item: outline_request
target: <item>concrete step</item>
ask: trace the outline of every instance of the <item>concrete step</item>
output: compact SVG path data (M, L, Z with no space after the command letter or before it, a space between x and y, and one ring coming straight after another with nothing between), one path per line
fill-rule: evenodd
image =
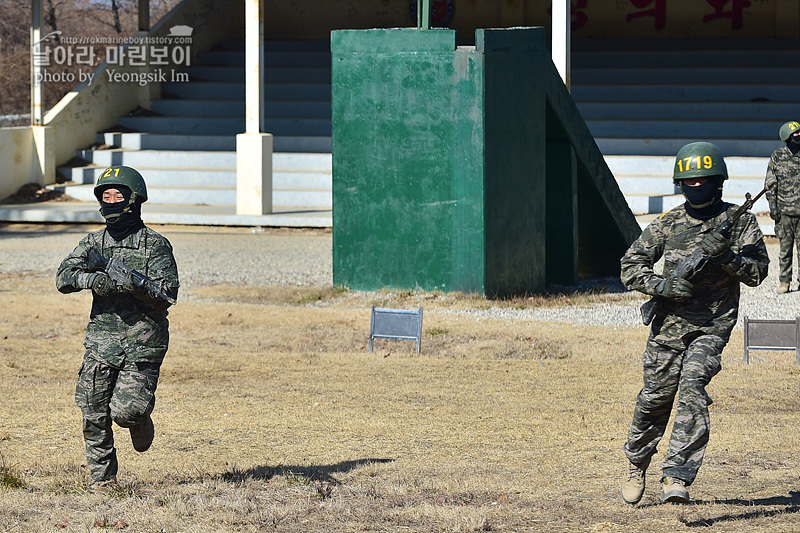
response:
M131 149L152 149L161 148L170 150L236 151L236 135L189 134L133 132L105 132L98 134L97 143ZM275 153L282 152L309 153L331 153L331 136L291 136L283 135L273 137L273 149Z
M738 156L757 157L769 156L778 146L779 141L762 138L747 138L725 139L692 135L692 136L668 138L656 138L649 136L609 138L596 138L595 140L602 153L607 156L617 155L662 156L673 156L686 144L700 140L709 140L718 146L723 154L734 154Z
M662 176L672 178L675 155L671 156L605 156L604 159L609 168L615 176L626 175L651 175ZM763 180L769 160L765 157L725 157L725 163L730 177L759 177Z
M159 187L167 186L184 187L192 187L200 189L235 188L236 180L236 170L228 168L190 168L168 169L143 166L136 167L145 176L148 186ZM280 189L311 190L332 190L331 174L322 172L282 170L272 172L273 188ZM82 167L59 167L58 172L70 180L70 185L93 185L100 174L106 167L90 165Z
M331 83L331 67L305 67L287 66L285 67L265 67L264 74L266 80L279 80L283 83ZM223 82L244 83L245 77L245 71L243 67L222 65L211 65L209 66L201 66L185 67L180 71L189 74L190 81L206 81Z
M331 55L329 51L268 50L264 57L264 64L268 67L274 67L331 68ZM207 65L220 65L244 67L245 54L243 50L229 50L213 49L198 54L196 63Z
M660 213L683 202L683 197L673 183L672 177L673 173L674 156L664 157L629 156L605 156L605 161L616 178L619 186L634 214ZM728 157L725 162L729 172L729 178L723 187L723 200L742 205L746 198L746 192L754 196L763 188L768 158ZM766 199L762 197L754 204L753 212L769 211Z
M236 206L236 189L231 187L207 187L203 188L171 186L148 186L148 204L170 205ZM332 209L332 196L330 190L301 190L290 188L285 189L274 187L272 197L274 206L282 208L297 208ZM94 184L63 184L50 186L53 190L62 192L79 201L86 202L96 202L93 192Z
M151 102L150 110L162 115L173 116L196 116L201 109L205 117L236 116L245 116L245 105L244 100L207 100L185 99L159 99ZM293 117L311 118L316 117L331 117L331 103L322 101L287 101L267 100L265 104L266 116L271 117L278 117L282 118Z
M176 134L160 134L140 132L116 132L110 131L97 134L97 144L137 150L159 149L170 150L232 151L236 150L236 141L235 136L227 135L198 135Z
M600 119L585 121L593 136L604 139L615 138L643 138L648 139L657 138L708 139L716 143L716 139L741 139L741 132L746 131L750 137L756 139L760 138L764 139L777 138L777 128L781 125L772 120L716 120L700 121L687 119L683 120L647 119Z
M200 82L178 83L169 82L162 84L162 98L212 99L233 100L245 100L245 88L244 83L222 82ZM265 83L265 93L273 100L288 100L293 99L319 101L331 101L331 83L271 83L269 81Z
M76 152L76 156L88 162L105 168L114 165L126 165L136 167L160 168L169 169L194 168L217 168L236 169L236 151L225 152L217 151L134 150L116 148L99 150L80 150ZM331 155L326 153L314 154L306 154L284 153L275 152L272 159L274 171L297 171L314 172L331 174Z
M570 91L576 103L589 102L663 102L667 101L678 102L758 102L763 101L796 102L797 85L789 84L784 85L748 83L740 84L714 84L686 85L673 82L649 85L639 81L635 83L622 85L615 84L613 78L609 78L597 83L581 83L573 80Z
M727 120L758 120L782 123L787 116L800 116L800 102L705 102L701 103L683 102L630 102L617 101L613 102L580 102L577 106L585 120L631 119L642 120L719 120L722 116Z
M137 131L159 133L232 135L244 132L245 126L245 117L216 117L212 120L202 116L137 116L135 117L121 117L118 121L120 125ZM312 135L331 136L331 117L326 118L267 118L264 125L264 131L271 133L276 136L285 135L297 136Z
M207 168L236 169L236 151L225 152L219 151L202 152L198 151L149 150L108 149L102 150L80 150L76 152L76 156L90 163L103 168L114 165L126 165L130 166L162 169ZM331 174L332 159L329 153L309 154L283 153L275 152L272 159L273 171L312 172L327 174Z
M207 117L219 117L244 116L245 110L244 100L202 99L173 99L159 99L151 101L150 106L150 110L161 115L172 116L195 116L200 112Z
M657 49L647 50L635 49L626 45L624 49L609 50L603 49L582 50L580 45L572 49L571 66L576 69L593 68L617 68L621 65L631 68L706 68L711 65L717 68L764 67L784 68L788 65L800 65L800 51L795 43L793 47L780 50L749 49L743 50L672 49L663 40Z
M192 168L223 168L236 169L236 151L225 152L221 151L189 151L106 149L104 150L77 150L76 156L93 164L105 167L116 165L125 165L133 167L156 167L169 169Z
M731 84L749 84L757 80L768 80L773 84L800 84L800 70L783 67L747 67L719 68L715 66L693 67L670 67L664 68L650 67L628 68L624 66L614 68L610 67L602 68L591 67L572 70L572 83L579 84L598 84L613 80L615 84L646 84L650 85L671 84L678 80L686 85Z

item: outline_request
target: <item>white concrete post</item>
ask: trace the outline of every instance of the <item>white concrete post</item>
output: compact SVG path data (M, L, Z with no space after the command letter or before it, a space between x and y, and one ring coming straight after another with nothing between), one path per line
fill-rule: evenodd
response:
M264 91L264 14L261 0L245 0L245 133L237 135L236 149L237 153L236 212L240 215L260 215L272 213L272 162L273 140L271 134L262 133L265 126Z
M137 9L138 17L138 29L134 36L136 46L143 48L144 57L149 58L149 50L150 44L148 40L150 36L150 17L149 0L138 0L138 5ZM139 92L139 106L145 109L150 109L152 100L160 98L161 92L161 84L157 81L152 81L140 86ZM145 60L145 65L139 68L143 74L152 71L149 60ZM155 80L159 79L156 75Z
M571 48L570 44L571 0L554 0L552 3L552 29L551 33L552 47L552 59L558 71L568 90L570 87L570 62Z
M32 0L31 5L31 22L30 35L31 47L30 51L31 61L31 125L43 125L43 107L44 85L43 81L45 69L45 64L37 64L37 53L42 45L41 41L42 37L41 31L42 23L42 19L41 0Z
M36 182L42 185L49 185L56 182L55 175L55 149L53 128L49 126L31 126L34 145L34 162L39 164L32 164L30 182Z

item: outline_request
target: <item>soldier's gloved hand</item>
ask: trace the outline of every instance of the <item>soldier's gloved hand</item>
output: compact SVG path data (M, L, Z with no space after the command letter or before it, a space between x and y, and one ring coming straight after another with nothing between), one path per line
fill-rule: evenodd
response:
M91 275L90 286L93 292L99 296L105 297L110 295L117 289L109 276L103 272L96 272Z
M717 231L712 231L704 238L700 245L704 252L708 255L711 262L720 265L729 263L733 258L734 254L730 249L730 245L728 239Z
M660 282L656 287L656 292L661 296L678 301L687 299L691 297L693 284L684 278L680 277L670 277Z
M774 210L770 210L770 217L775 223L779 222L781 217L780 213Z

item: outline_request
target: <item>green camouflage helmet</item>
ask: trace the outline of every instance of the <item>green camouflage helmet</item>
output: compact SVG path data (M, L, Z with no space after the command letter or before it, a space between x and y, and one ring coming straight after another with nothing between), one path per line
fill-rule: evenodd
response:
M676 181L692 178L718 176L722 176L725 181L728 177L727 168L723 157L718 147L712 143L706 142L695 142L686 145L680 149L676 157L674 168L673 180Z
M103 191L113 185L119 185L127 187L132 191L131 200L131 205L139 198L143 204L147 199L147 191L145 181L139 172L131 167L123 166L113 166L104 170L101 174L94 189L94 193L98 200L101 201Z
M779 131L779 136L781 141L787 141L791 135L796 132L800 131L800 124L796 121L792 121L786 123L782 125Z

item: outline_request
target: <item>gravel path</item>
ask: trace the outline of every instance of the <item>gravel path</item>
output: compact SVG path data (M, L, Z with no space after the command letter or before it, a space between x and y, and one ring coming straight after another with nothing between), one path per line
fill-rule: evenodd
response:
M154 228L165 235L173 245L183 288L189 288L194 285L227 284L327 287L332 284L331 232L295 230L262 230L258 228L223 228L162 226ZM96 227L75 225L32 225L12 224L0 227L0 274L26 271L35 275L52 276L60 262L75 246L84 235ZM499 308L458 312L480 317L550 320L579 324L612 326L641 325L639 309L642 300L556 308L517 309ZM796 291L783 295L776 294L778 245L772 238L767 246L771 259L770 276L761 286L754 288L743 286L740 315L763 319L795 319L800 313L800 292Z

